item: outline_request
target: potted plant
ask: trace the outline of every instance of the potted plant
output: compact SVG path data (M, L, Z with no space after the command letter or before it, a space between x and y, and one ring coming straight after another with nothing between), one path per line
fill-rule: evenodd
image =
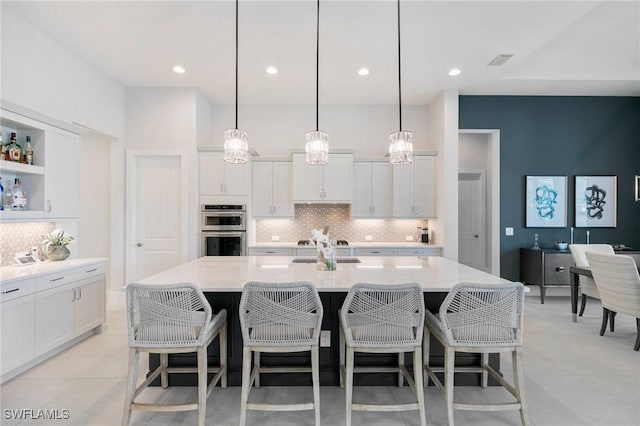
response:
M70 253L69 249L66 246L76 240L71 235L65 235L65 231L60 229L55 229L49 233L40 244L41 252L49 259L54 261L63 260L69 257Z

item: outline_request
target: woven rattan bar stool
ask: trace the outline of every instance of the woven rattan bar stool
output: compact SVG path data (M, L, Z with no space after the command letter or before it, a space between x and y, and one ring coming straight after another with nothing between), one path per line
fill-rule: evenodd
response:
M212 310L201 290L191 283L169 285L153 285L131 284L126 289L129 349L129 362L127 387L122 425L129 425L132 409L148 411L179 411L198 410L198 426L205 426L206 400L219 380L224 389L227 383L227 369L226 310L222 310L212 317ZM136 397L154 380L160 377L162 389L168 387L168 373L192 373L197 371L198 379L198 402L182 404L160 404L135 402ZM140 351L160 354L160 364L140 386L136 387ZM168 354L197 352L197 367L168 367ZM207 368L207 347L214 339L219 335L220 351L220 367ZM207 386L207 373L215 373L211 381Z
M425 412L421 348L425 310L422 288L417 284L386 285L361 283L353 285L346 298L340 312L340 384L345 390L346 425L351 426L352 410L361 411L392 411L419 410L420 424L424 426L426 421ZM398 373L398 383L401 387L405 378L415 394L417 402L405 404L375 404L353 403L353 373L387 372ZM354 367L355 352L378 353L398 353L398 367ZM413 379L404 365L405 352L413 352Z
M319 338L323 313L323 308L316 288L309 282L273 283L249 282L245 284L239 306L239 315L244 344L243 359L240 426L245 426L247 410L280 411L292 411L315 410L315 425L320 426L319 351ZM311 371L313 384L313 402L294 404L264 404L248 402L250 389L254 385L260 387L260 373L298 373ZM266 367L260 365L260 352L283 353L311 351L311 367ZM251 369L252 353L254 354L254 365Z
M519 410L522 423L526 425L528 421L524 395L524 378L522 362L522 327L523 321L524 287L521 283L491 284L460 283L454 286L441 305L438 316L426 311L423 349L425 370L445 398L447 411L447 425L454 426L454 409L480 411ZM481 353L481 367L457 367L455 371L478 372L482 374L481 387L487 387L489 374L510 392L517 401L513 402L486 404L467 404L454 401L454 384L455 352ZM489 353L499 353L512 351L512 360L514 385L509 383L488 364ZM430 366L429 361L430 333L445 347L445 368ZM445 372L444 385L438 378L434 372Z

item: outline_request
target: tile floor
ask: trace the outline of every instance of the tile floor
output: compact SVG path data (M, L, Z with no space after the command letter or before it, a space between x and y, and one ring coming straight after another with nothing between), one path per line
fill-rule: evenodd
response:
M584 316L576 323L571 323L568 289L555 289L557 293L549 292L544 305L540 304L537 289L533 288L526 298L525 319L525 374L526 398L532 423L539 426L581 425L622 426L640 425L640 353L632 350L636 331L635 320L622 314L616 318L616 332L598 336L602 310L598 302L590 301ZM1 425L119 425L121 420L127 366L127 342L123 301L120 293L109 299L107 324L103 333L90 338L8 382L0 387L2 414ZM230 387L225 389L216 388L208 400L207 425L238 425L240 387ZM292 412L274 413L248 412L248 424L265 426L278 425L313 425L313 416L308 412ZM343 390L337 387L321 388L322 420L324 425L344 425ZM516 425L520 422L517 412L490 413L456 411L455 418L457 425ZM168 413L133 412L131 425L190 425L196 423L196 412ZM389 413L371 413L355 412L353 418L354 425L418 425L417 412ZM271 387L251 391L252 399L259 401L298 401L311 398L311 388ZM408 388L376 387L354 389L354 400L389 401L409 401L411 395ZM8 419L6 409L69 409L69 419L17 421ZM149 388L144 396L149 400L183 402L196 396L193 388ZM427 425L446 425L443 400L432 386L426 389ZM485 389L461 387L456 390L456 398L483 401L505 396L505 392L498 388ZM506 376L510 378L510 358L503 357L502 364Z

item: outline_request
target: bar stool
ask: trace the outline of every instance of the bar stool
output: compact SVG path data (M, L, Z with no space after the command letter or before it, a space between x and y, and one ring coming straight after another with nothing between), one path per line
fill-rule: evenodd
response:
M353 285L346 298L340 312L340 385L345 388L346 425L351 426L352 410L361 411L392 411L415 410L419 411L421 425L426 425L421 350L425 311L422 288L417 284L386 285L361 283ZM405 404L375 404L353 403L353 374L363 372L398 372L398 385L402 386L405 379L415 393L417 402ZM398 353L398 367L354 367L355 352L382 353ZM413 352L413 379L404 365L405 352Z
M129 355L128 379L122 426L129 425L132 409L147 411L179 411L198 410L198 426L205 426L206 400L219 380L223 389L227 386L226 312L224 308L213 317L211 308L201 290L193 284L185 283L168 285L154 285L132 284L128 285L126 291ZM160 376L162 389L168 387L168 373L192 373L197 371L198 381L198 399L196 403L172 404L139 403L134 400L149 384ZM140 351L160 354L160 364L140 386L136 387ZM187 368L168 367L168 354L197 352L197 367ZM207 346L219 335L220 349L220 367L207 368ZM216 374L207 386L207 373Z
M323 313L323 308L316 288L309 282L274 283L248 282L244 287L239 306L239 315L244 344L243 355L241 408L240 426L245 426L247 410L277 411L292 411L315 410L315 425L320 426L319 352L319 338ZM313 384L313 402L294 404L266 404L248 402L250 390L254 383L260 387L260 373L298 373L311 371ZM311 351L311 367L265 367L260 365L260 352L278 353L303 352ZM254 365L251 369L252 353L254 354Z
M438 316L426 311L423 349L425 370L445 399L447 411L447 425L454 426L453 409L481 411L519 410L522 424L529 423L524 396L524 376L522 362L522 327L523 321L524 287L521 283L487 284L459 283L454 286L441 305ZM481 387L487 387L489 374L505 388L515 398L515 402L487 404L471 404L454 402L454 371L477 372L482 374ZM488 364L488 354L511 351L514 380L514 385L510 384ZM429 362L430 333L443 345L445 352L445 367L432 367ZM455 370L455 352L481 353L481 367L460 367ZM445 372L444 385L438 378L434 372Z

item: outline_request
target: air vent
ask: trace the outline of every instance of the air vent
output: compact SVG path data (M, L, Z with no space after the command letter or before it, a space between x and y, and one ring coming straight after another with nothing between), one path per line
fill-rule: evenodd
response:
M489 66L501 66L514 56L513 54L500 54L488 63Z

